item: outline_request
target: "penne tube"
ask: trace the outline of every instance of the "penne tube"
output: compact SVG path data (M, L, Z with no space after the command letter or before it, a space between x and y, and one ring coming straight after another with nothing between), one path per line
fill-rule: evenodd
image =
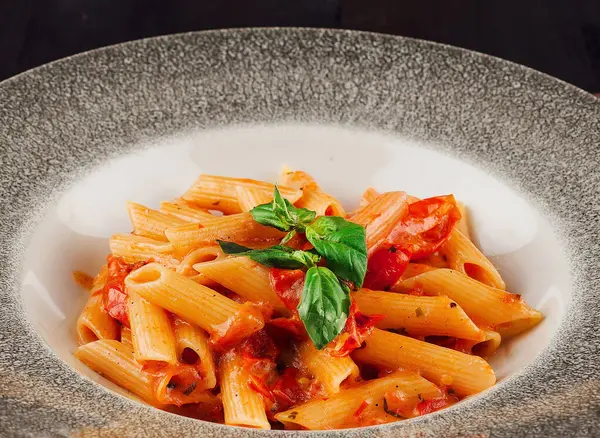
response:
M143 371L143 366L134 359L133 352L130 347L115 340L102 339L94 342L88 343L77 348L74 353L77 358L91 369L97 372L123 388L135 394L147 402L158 407L160 404L155 397L153 389L154 383L154 377L149 373Z
M444 384L450 386L459 395L464 396L480 392L495 384L496 379L494 372L489 364L481 358L397 334L375 329L371 335L365 342L365 347L354 351L352 355L353 359L358 362L366 363L393 370L400 368L413 370L418 372L427 379L438 385Z
M198 271L194 270L194 265L201 264L224 258L225 255L218 245L212 245L199 248L188 253L177 267L176 272L185 276L190 277L198 275Z
M266 182L242 178L235 178L209 175L203 174L196 181L185 193L182 198L186 201L194 203L198 207L221 211L226 214L233 214L242 212L237 197L237 188L252 188L262 190L272 195L274 191L274 184ZM292 203L296 202L302 194L301 191L280 185L278 188L282 196L287 199Z
M255 207L259 205L269 203L273 201L273 193L265 192L267 191L254 187L237 187L236 190L238 203L240 208L242 212L247 212L251 210Z
M502 278L497 270L494 266L477 248L466 236L456 229L451 234L449 239L441 248L440 253L446 258L449 268L458 271L475 279L489 286L500 289L505 290L506 286Z
M195 264L194 269L201 274L211 279L217 283L234 292L246 300L258 303L268 303L276 310L286 315L290 312L283 303L271 285L269 276L269 272L267 268L253 261L246 257L226 257L215 261Z
M472 354L485 358L489 357L498 349L501 344L502 337L501 337L500 333L490 329L484 328L481 330L483 330L485 337L482 341L473 344L471 347Z
M130 293L137 294L148 301L169 311L209 332L214 341L225 343L234 342L244 338L263 327L263 319L261 314L247 305L240 304L224 296L213 290L199 284L190 279L176 273L157 263L150 263L132 272L125 280L125 285Z
M407 195L403 192L386 192L377 197L374 201L359 209L349 220L365 227L366 231L367 248L371 254L377 247L388 235L394 226L406 215L408 210Z
M187 323L183 320L176 318L174 322L174 331L176 342L177 354L180 361L184 362L184 354L186 349L192 350L198 357L196 365L204 380L203 388L210 389L216 387L216 369L212 353L209 347L208 338L207 334L200 328Z
M367 205L373 202L379 195L379 193L372 187L367 188L361 197L361 198L359 202L359 208L365 207Z
M171 243L138 235L121 233L115 234L109 239L109 244L111 252L114 256L120 257L130 264L143 261L153 260L171 268L175 268L180 262L173 255L174 246Z
M414 277L423 273L435 270L436 268L432 266L420 263L409 263L406 267L400 279L403 280Z
M175 345L175 339L169 317L163 308L149 302L131 290L128 302L128 312L135 358L138 362L143 363L150 361L162 362L172 364L178 364L177 355Z
M265 404L261 396L251 388L249 384L250 376L242 361L241 357L231 354L227 354L221 358L220 368L220 375L221 393L224 411L225 424L229 425L255 428L262 429L270 429L271 427L265 412Z
M167 241L164 231L168 228L185 224L186 222L176 217L167 215L139 204L128 201L127 206L128 213L135 234L158 240Z
M215 219L217 217L205 209L195 208L190 204L184 201L171 201L173 202L161 201L159 212L170 216L178 218L186 222L195 223L201 223Z
M292 170L288 165L283 165L280 173L279 180L279 184L287 186L296 189L300 190L306 185L311 184L315 182L315 180L309 173L301 171L296 171Z
M109 339L113 340L118 339L120 334L119 323L114 319L104 310L103 299L103 294L98 293L90 296L85 306L76 323L77 341L81 345L96 341L100 339Z
M221 217L214 220L203 225L197 224L190 224L169 228L166 232L167 239L174 244L176 248L190 249L203 246L214 245L216 240L222 240L238 242L248 242L266 240L276 238L280 239L284 237L284 233L276 229L264 226L254 221L251 214L247 212L244 213Z
M189 277L191 280L197 283L211 288L217 286L218 284L213 280L206 276L202 274L197 274Z
M424 264L430 266L434 268L448 268L449 266L445 256L439 252L435 252L427 257L419 259L418 261L420 264Z
M154 372L155 377L155 396L158 402L168 405L173 405L180 406L192 403L212 403L214 395L205 388L206 381L194 365L179 364L174 366L170 365L159 369Z
M504 328L511 327L515 334L539 323L543 317L542 313L527 305L519 295L511 294L505 291L488 286L461 273L450 269L434 269L406 279L402 279L394 285L393 290L400 292L407 292L417 288L429 296L444 295L454 300L476 323L485 323L501 333Z
M344 217L346 213L341 203L337 199L323 191L315 184L314 186L308 186L304 188L302 197L297 201L295 205L300 208L304 208L310 210L315 211L318 216L339 216Z
M471 240L469 228L469 215L467 207L461 201L457 201L457 206L460 212L461 216L461 220L457 223L456 228L459 232L463 234L467 239Z
M341 357L336 357L330 356L328 352L324 350L317 350L312 341L308 340L303 342L299 347L299 359L302 365L311 372L314 377L322 384L327 394L334 394L340 392L340 386L343 382L348 381L353 384L359 376L359 370L357 366L349 356Z
M130 328L123 325L122 325L120 329L120 342L125 345L126 345L133 350L133 346L131 330Z
M396 418L384 412L385 407L393 399L401 399L404 406L402 414L406 417L414 416L417 405L423 400L439 399L445 396L437 386L415 373L404 371L399 371L386 376L369 381L359 386L344 390L325 399L315 399L275 415L276 419L284 424L286 428L329 429L352 426L360 426L356 422L356 414L362 405L368 405L375 411L371 415L383 418L384 422L395 421Z
M333 215L345 217L346 213L340 202L332 196L324 192L316 182L312 176L305 172L301 171L292 171L287 167L282 170L280 177L280 184L297 189L301 190L302 196L294 203L296 207L309 209L316 212L317 216Z
M543 318L543 314L534 309L532 309L533 316L530 318L525 318L517 319L504 323L495 326L493 329L498 332L502 339L507 340L521 333L530 329L539 323Z
M365 289L351 294L361 312L368 315L381 315L386 317L376 323L376 327L383 329L395 329L404 331L413 336L446 336L477 341L482 341L485 333L475 325L459 305L446 296L418 296L389 292L372 291Z

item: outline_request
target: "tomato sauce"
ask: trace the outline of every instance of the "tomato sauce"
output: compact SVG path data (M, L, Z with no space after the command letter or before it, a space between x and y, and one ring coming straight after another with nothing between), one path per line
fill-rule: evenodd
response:
M249 372L249 385L263 397L269 418L273 420L276 413L286 410L293 406L311 399L315 392L312 380L305 372L295 367L290 363L286 366L280 361L281 349L268 333L266 329L262 329L249 337L237 347L237 352L243 358L244 366Z
M127 307L127 303L128 295L125 288L124 281L128 274L150 262L150 260L133 264L129 264L119 257L109 255L107 258L107 280L104 288L98 291L104 294L103 301L104 307L107 313L122 324L129 327L129 321Z
M373 330L377 322L381 321L385 317L381 315L366 315L360 312L355 301L352 300L349 315L342 333L331 342L326 348L330 355L336 357L343 357L348 356L351 352L360 347Z
M438 250L443 243L449 238L450 234L462 217L453 195L447 195L425 199L409 205L407 217L400 221L392 230L385 241L387 244L394 245L411 255L411 259L417 259L429 256Z
M270 268L269 272L270 282L272 287L286 307L294 313L297 313L297 308L300 302L304 285L305 273L301 270L290 270L274 268Z

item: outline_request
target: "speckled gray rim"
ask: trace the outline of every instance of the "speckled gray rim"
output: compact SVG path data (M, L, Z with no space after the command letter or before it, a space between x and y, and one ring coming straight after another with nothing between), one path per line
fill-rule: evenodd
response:
M409 39L349 31L282 29L250 29L185 34L133 42L81 55L30 71L0 84L0 233L2 237L0 279L0 432L4 436L69 436L77 431L83 436L192 436L217 437L297 436L293 433L251 431L200 422L170 414L127 400L78 375L51 353L26 319L19 297L21 262L31 232L56 194L89 168L132 149L138 142L192 128L256 122L298 121L332 123L373 128L433 141L456 155L492 168L494 173L528 195L541 210L553 212L550 218L568 249L572 264L574 302L550 346L524 371L481 396L439 413L389 426L349 431L302 433L303 437L315 435L336 437L493 435L498 436L593 436L600 432L600 337L596 322L600 317L600 216L600 101L578 89L529 69L490 57L450 47Z

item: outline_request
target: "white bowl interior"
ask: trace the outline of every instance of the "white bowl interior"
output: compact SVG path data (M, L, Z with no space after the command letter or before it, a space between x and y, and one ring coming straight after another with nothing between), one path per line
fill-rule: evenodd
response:
M108 253L108 239L112 233L131 231L124 203L129 200L157 208L160 201L178 197L201 172L276 181L282 164L311 172L327 191L335 195L350 209L355 208L363 190L372 185L379 191L402 190L419 197L452 193L469 207L473 233L481 249L499 269L511 292L522 294L527 302L545 314L545 319L531 331L503 345L490 361L501 381L532 361L547 344L559 324L570 298L568 266L563 250L549 222L523 197L485 171L415 141L374 132L319 125L288 125L284 126L251 126L199 131L163 140L136 148L137 152L110 161L75 183L47 213L30 242L23 271L22 295L25 306L37 330L62 360L92 379L120 392L124 392L80 363L72 356L76 347L75 322L89 295L73 282L71 273L76 270L96 274Z

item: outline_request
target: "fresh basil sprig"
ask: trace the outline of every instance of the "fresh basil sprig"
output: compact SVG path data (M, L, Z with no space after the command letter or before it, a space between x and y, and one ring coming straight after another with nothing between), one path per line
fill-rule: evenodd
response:
M314 344L319 350L323 348L343 330L349 313L350 301L349 295L332 271L324 267L310 267L306 273L304 288L298 310L299 315L304 324L308 334Z
M321 256L312 252L307 251L295 250L289 247L279 245L263 249L252 249L232 242L228 242L217 240L224 253L241 256L246 256L255 261L266 266L284 269L293 269L310 268L320 261Z
M285 269L307 269L302 297L297 309L309 336L317 348L321 349L335 338L344 329L349 313L350 301L348 284L341 280L349 281L357 288L362 286L367 268L367 254L365 228L357 224L351 223L340 217L324 216L317 219L314 211L295 207L287 200L283 198L275 185L274 200L270 203L260 205L251 210L252 218L260 224L288 232L279 245L264 249L256 250L230 242L218 241L223 251L227 254L246 256L257 262L267 266ZM310 251L303 251L284 246L296 233L305 233L307 239L315 248ZM322 257L326 258L326 267L316 265Z
M294 207L288 200L282 197L276 185L274 191L274 200L270 203L260 205L252 209L251 213L255 221L263 225L275 228L281 231L293 231L304 232L305 226L312 222L316 216L315 212L307 209Z
M345 280L353 282L357 288L362 286L367 268L367 253L365 227L348 221L341 217L329 216L321 216L313 223L306 227L306 238L314 247L316 251L327 259L327 266L339 277Z

